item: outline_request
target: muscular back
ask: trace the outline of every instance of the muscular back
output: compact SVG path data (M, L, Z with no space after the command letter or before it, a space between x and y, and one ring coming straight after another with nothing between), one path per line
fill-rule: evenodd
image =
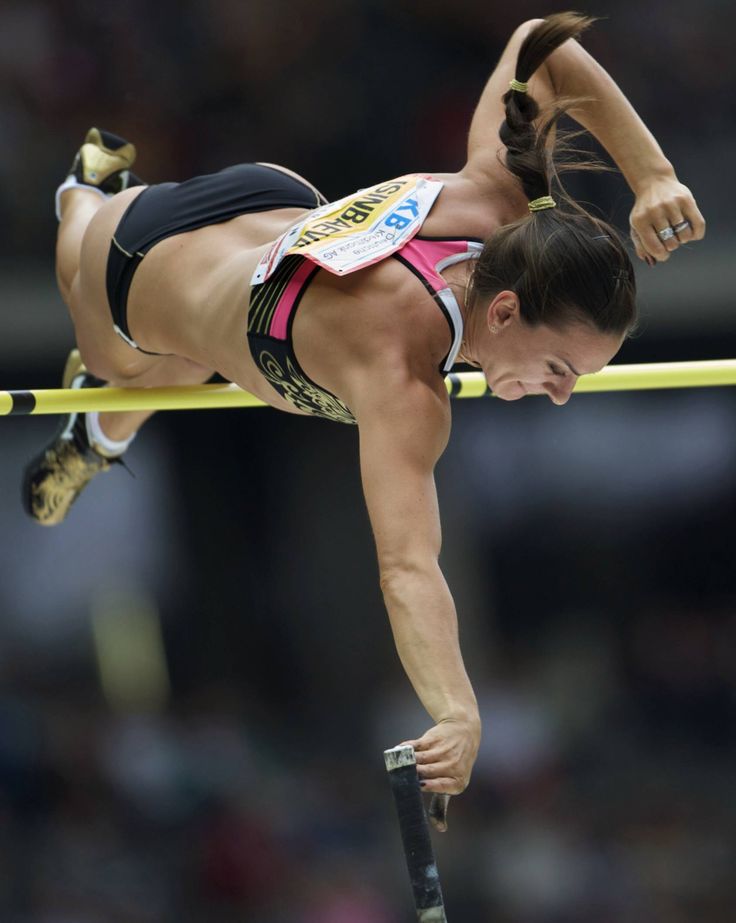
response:
M148 252L134 276L128 299L128 323L135 339L147 351L177 354L216 371L278 408L294 412L294 408L272 389L252 361L246 338L250 276L270 243L306 212L291 208L240 216L229 221L165 238ZM304 294L294 323L293 342L297 357L309 376L351 405L352 392L363 371L378 361L404 365L408 374L427 380L437 379L437 367L450 346L448 324L419 281L395 260L388 259L344 278L320 271ZM445 185L422 229L422 235L441 237L486 237L502 222L514 219L523 206L517 191L500 166L496 184L484 188L458 174L437 176ZM104 267L111 237L125 209L141 190L132 189L115 197L94 219L89 235L98 273L95 288L103 308L94 308L105 316Z

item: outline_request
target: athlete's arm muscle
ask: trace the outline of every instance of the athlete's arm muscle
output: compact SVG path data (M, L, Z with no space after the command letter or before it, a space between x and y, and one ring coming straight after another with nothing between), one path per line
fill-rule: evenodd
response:
M461 658L455 605L438 564L441 536L433 469L449 437L450 411L441 381L437 390L398 371L373 377L370 386L359 389L363 397L350 403L359 425L361 470L365 496L376 542L382 588L399 657L414 689L437 726L417 742L419 770L427 782L427 790L457 793L466 787L479 741L479 723L476 700Z
M520 47L525 37L542 19L526 21L514 31L484 89L471 121L468 142L468 161L462 172L482 183L497 173L500 168L498 158L504 147L499 136L499 129L506 116L502 99L509 88L509 83L515 76L515 67ZM529 92L543 110L554 101L554 89L544 64L529 81Z
M543 110L553 108L554 99L569 97L583 100L569 114L596 137L621 171L636 197L630 220L637 252L642 259L648 254L659 260L667 260L669 249L676 249L678 241L666 246L657 238L656 230L686 218L693 227L680 235L679 243L702 239L705 231L705 222L689 189L677 181L674 169L654 137L606 70L575 39L569 39L556 49L529 80L529 92ZM462 172L480 184L493 182L498 170L498 152L503 149L498 132L505 115L502 99L515 75L515 66L521 44L528 33L543 20L536 19L523 23L513 34L485 88L473 117L469 135L467 164Z
M556 96L584 99L580 105L570 110L570 115L597 138L620 170L637 199L630 217L633 239L639 256L644 257L647 253L659 260L667 260L670 250L685 242L702 239L705 232L705 221L689 189L678 181L674 167L666 157L657 141L610 75L577 41L568 40L547 58L545 69ZM680 222L685 217L692 227L679 234L679 240L665 247L655 231Z

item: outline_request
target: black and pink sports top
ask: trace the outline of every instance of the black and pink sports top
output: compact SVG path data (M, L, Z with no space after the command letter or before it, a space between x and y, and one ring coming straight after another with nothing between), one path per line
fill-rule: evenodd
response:
M300 365L294 351L291 334L294 319L301 300L309 284L324 264L315 262L307 255L302 256L292 250L281 255L265 280L252 285L248 319L248 339L251 353L260 371L277 392L299 409L324 418L347 423L356 422L349 408L338 397L309 378ZM417 232L421 226L415 214L416 229L408 228L404 236L410 238L384 256L370 259L369 264L390 257L398 260L417 276L447 319L451 342L450 349L438 368L441 374L448 374L456 360L463 336L463 318L454 294L440 274L451 265L478 257L483 241L453 238L443 239L420 236Z

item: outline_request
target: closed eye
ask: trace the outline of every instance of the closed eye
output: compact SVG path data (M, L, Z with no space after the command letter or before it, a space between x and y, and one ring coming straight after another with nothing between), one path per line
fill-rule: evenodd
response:
M566 370L563 370L550 363L549 364L549 369L553 375L560 377L565 377L566 373Z

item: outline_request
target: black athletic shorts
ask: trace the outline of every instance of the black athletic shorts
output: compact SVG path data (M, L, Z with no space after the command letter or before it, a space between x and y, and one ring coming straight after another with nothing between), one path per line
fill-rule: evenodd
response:
M164 183L147 187L126 209L115 231L108 257L106 275L107 294L115 330L129 345L139 348L132 337L127 322L127 298L132 279L141 260L150 249L169 236L223 222L244 214L293 207L312 209L326 201L314 188L279 170L259 164L242 164L229 167L217 173L196 177L181 183Z

